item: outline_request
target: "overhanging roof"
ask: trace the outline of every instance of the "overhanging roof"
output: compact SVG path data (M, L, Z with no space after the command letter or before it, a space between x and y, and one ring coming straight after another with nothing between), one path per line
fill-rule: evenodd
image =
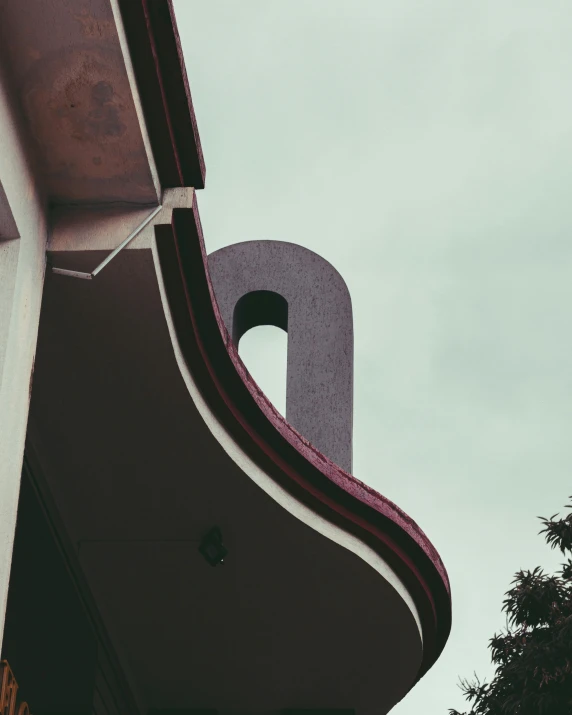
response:
M49 3L42 0L7 0L0 4L0 56L10 89L11 109L35 165L35 177L51 205L123 203L156 205L167 187L204 187L205 167L172 5L169 0L73 0L63 3Z
M142 240L120 254L94 282L47 275L31 411L30 438L65 525L78 546L84 569L116 643L120 643L153 707L217 706L217 695L244 707L287 707L295 703L271 700L273 685L282 698L304 662L307 667L304 685L316 708L330 695L370 713L390 706L436 661L449 634L451 618L449 583L439 556L418 526L392 503L332 463L286 423L250 378L223 326L210 280L195 197L192 209L174 209L172 223L156 225L156 240ZM160 188L204 185L204 164L171 3L166 0L76 0L60 8L66 20L49 39L36 27L40 44L53 52L61 72L72 57L75 80L49 98L42 94L42 82L22 70L30 58L17 41L7 49L21 96L31 104L48 190L54 203L152 203L159 198L146 142L151 146ZM218 517L236 545L237 562L206 576L196 549L165 553L157 543L189 542ZM93 244L74 249L73 241L58 252L58 265L81 270L97 264L106 255ZM75 96L110 110L93 115L94 124L75 118ZM24 12L15 0L9 0L2 12L21 30ZM129 55L124 65L121 27L109 24L119 7ZM101 139L101 126L116 110L125 116ZM165 582L146 587L146 577L163 567ZM217 666L225 669L227 693L217 690ZM156 544L135 556L129 541ZM192 688L185 679L187 666L199 673ZM133 86L130 66L138 88L137 96L127 96ZM193 615L202 609L211 629ZM164 659L159 673L153 660L159 652ZM114 132L121 125L127 139L122 143ZM255 484L257 477L266 480L267 494ZM256 667L265 679L256 692ZM92 156L91 150L101 146L105 157ZM248 650L235 645L248 639ZM32 0L42 15L41 0Z
M204 188L206 170L180 42L172 0L119 0L131 57L161 183L164 188L191 186L197 189Z
M424 645L420 677L431 667L441 652L449 635L451 620L450 586L445 568L435 548L415 522L393 503L325 457L286 422L252 379L241 360L219 312L209 274L196 198L192 210L174 209L172 226L156 226L157 244L166 289L179 343L186 362L217 417L235 439L254 460L262 464L278 483L318 514L356 536L381 556L397 574L413 597L421 619Z
M149 230L91 282L50 274L46 282L30 414L30 442L38 469L52 493L110 633L148 707L207 707L253 711L300 707L349 707L365 714L386 712L436 660L448 636L451 615L448 578L437 554L419 527L393 504L328 460L282 419L249 376L222 324L211 286L197 208L193 200L192 208L174 209L172 222L156 225L156 245ZM221 527L230 552L224 566L211 570L197 551L201 534L214 524ZM100 261L103 252L56 240L58 266L86 270Z

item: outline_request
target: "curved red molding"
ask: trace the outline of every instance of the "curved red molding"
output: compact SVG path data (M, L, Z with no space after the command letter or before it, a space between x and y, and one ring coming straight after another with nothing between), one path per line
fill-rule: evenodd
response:
M197 188L204 188L206 169L181 46L172 0L118 0L146 123L160 181L162 188L187 186Z
M202 394L217 418L249 457L294 497L331 522L350 532L372 548L390 565L408 589L418 609L423 633L423 659L418 678L435 663L450 633L451 613L450 585L444 565L432 544L417 524L393 503L336 465L317 450L278 413L253 380L244 366L220 316L210 279L200 220L195 198L192 209L174 209L171 225L156 226L158 253L169 305L182 354Z

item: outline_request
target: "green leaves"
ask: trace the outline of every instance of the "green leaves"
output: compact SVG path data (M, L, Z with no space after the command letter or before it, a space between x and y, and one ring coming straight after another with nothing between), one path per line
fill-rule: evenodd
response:
M550 519L540 518L545 527L538 533L546 533L545 539L552 548L559 548L563 553L572 551L572 512L566 518L555 520L555 518L558 514L553 515ZM567 508L572 510L572 504L568 504ZM572 496L568 498L572 499Z
M480 682L477 677L472 681L461 681L460 686L472 709L466 713L450 710L448 715L572 715L572 559L568 558L557 575L546 575L540 566L531 571L518 571L503 603L503 609L507 615L507 629L505 633L495 634L489 643L492 661L496 666L495 676L490 683ZM572 511L565 518L557 519L557 514L542 520L544 527L541 532L550 546L572 555ZM572 510L572 503L566 507Z
M503 610L506 611L512 626L534 627L549 624L554 616L554 609L559 609L564 598L565 590L561 578L557 576L545 576L539 566L532 571L521 571L516 574L513 581L514 587L507 592L503 605Z

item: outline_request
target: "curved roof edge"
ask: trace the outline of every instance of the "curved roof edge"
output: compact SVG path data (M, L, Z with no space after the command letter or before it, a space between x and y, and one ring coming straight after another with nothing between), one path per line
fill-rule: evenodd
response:
M206 169L181 46L172 0L118 0L151 145L162 189L186 186L201 189L205 186Z
M155 227L159 260L168 302L181 352L203 396L217 418L241 448L290 494L322 517L354 535L380 555L396 573L411 594L419 614L423 635L423 658L418 679L435 663L446 642L451 628L451 602L449 581L444 565L435 549L418 525L393 503L336 465L318 451L279 414L249 375L222 321L210 279L198 209L195 196L192 209L173 209L172 225L159 225Z

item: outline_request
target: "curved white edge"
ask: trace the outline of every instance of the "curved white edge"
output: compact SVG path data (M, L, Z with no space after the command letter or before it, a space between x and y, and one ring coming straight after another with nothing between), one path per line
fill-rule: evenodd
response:
M356 555L375 570L396 590L408 607L416 623L420 638L423 644L423 635L419 615L414 602L406 587L393 570L372 548L362 542L355 536L328 521L294 498L257 465L250 458L230 436L212 412L201 394L185 361L180 348L168 303L155 239L152 240L152 252L163 308L176 360L190 395L200 415L213 435L228 455L252 481L293 516L317 532Z
M119 7L118 0L110 0L110 4L116 28L117 35L134 104L140 127L141 135L148 161L150 174L157 199L161 203L161 187L155 160L151 146L143 109L133 67L122 17Z

